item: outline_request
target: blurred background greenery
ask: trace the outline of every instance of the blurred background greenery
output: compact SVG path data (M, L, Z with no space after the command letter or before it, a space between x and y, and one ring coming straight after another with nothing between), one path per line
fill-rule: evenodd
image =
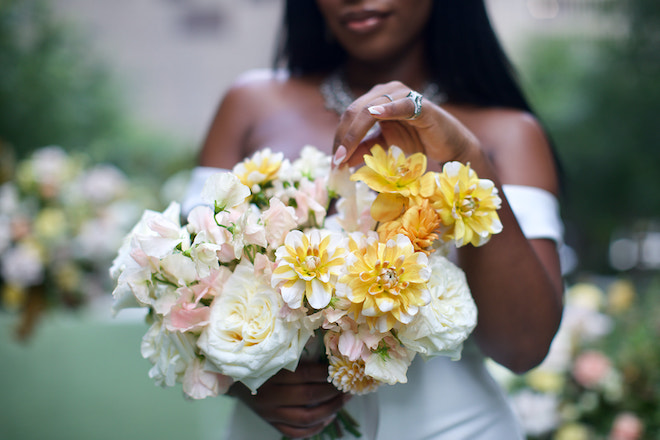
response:
M604 276L624 278L639 287L641 301L647 307L660 301L657 283L660 258L660 131L657 126L660 104L660 3L656 0L534 0L548 10L569 5L589 5L592 15L610 26L577 38L559 32L534 34L518 44L513 59L534 106L549 131L563 166L565 191L562 206L567 242L575 253L575 265L566 277L569 284ZM94 51L83 31L53 13L52 2L44 0L0 0L0 183L9 179L17 164L45 145L59 145L71 152L85 152L91 161L115 164L133 183L149 187L153 197L145 199L143 208L162 209L166 202L160 195L165 181L193 166L199 141L139 122L132 110L124 87L104 58ZM0 421L0 438L172 438L196 432L195 438L218 438L212 434L202 434L192 404L184 401L176 390L157 390L146 376L147 367L139 356L139 338L146 328L138 321L116 326L82 313L48 316L27 347L15 347L11 341L12 315L2 315ZM641 353L660 336L660 330L649 322L645 331L621 329L618 341L632 340L631 348ZM207 418L218 414L220 425L226 412L226 401L194 403ZM657 382L646 387L648 405L660 404ZM654 429L643 438L660 438L658 419L645 421ZM93 404L96 398L125 406L123 411ZM125 429L121 434L99 434L99 430ZM62 355L76 360L75 369L61 360ZM94 341L107 341L102 354ZM93 374L106 366L111 374ZM144 417L129 417L130 408ZM163 428L157 433L148 428L158 424Z

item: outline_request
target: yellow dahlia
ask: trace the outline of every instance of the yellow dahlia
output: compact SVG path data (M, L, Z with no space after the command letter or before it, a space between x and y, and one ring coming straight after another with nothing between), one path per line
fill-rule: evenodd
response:
M367 394L376 390L381 383L377 380L365 374L365 363L361 358L355 361L351 361L347 358L340 355L330 355L328 372L329 374L329 379L337 389L344 392L357 395Z
M371 329L376 328L381 332L387 331L399 324L408 324L418 312L419 307L428 304L431 298L427 285L431 272L427 268L428 259L424 253L415 252L410 239L403 235L397 235L394 239L390 239L386 243L380 242L373 236L364 240L365 249L360 249L354 241L350 246L359 248L346 258L347 267L345 275L340 278L337 294L351 301L350 311L358 322L366 322Z
M392 220L399 216L405 207L408 196L417 195L420 191L420 181L426 170L427 162L426 156L420 152L407 157L399 147L392 146L386 153L380 145L375 145L371 150L371 155L364 155L365 165L356 171L350 178L354 181L362 181L373 190L379 193L372 206L371 214L373 218L379 221L387 221Z
M295 309L302 307L304 297L314 309L320 309L326 307L330 302L334 288L334 283L344 264L344 258L345 251L341 246L341 238L337 235L325 231L313 230L307 233L292 229L285 238L285 243L276 250L276 260L277 266L273 272L272 279L273 287L280 285L283 298L290 308Z
M233 173L240 179L241 183L251 188L256 184L261 185L275 179L277 176L282 164L283 157L283 153L273 153L268 147L255 153L252 157L237 164L233 169Z
M493 182L487 179L479 179L477 175L470 167L459 162L449 162L444 165L442 173L437 173L437 187L431 198L432 205L437 211L445 228L443 239L448 240L454 240L458 247L471 243L475 246L480 246L489 241L491 235L501 232L502 224L496 211L500 208L501 202L498 191Z
M384 223L379 226L378 230L380 241L385 242L399 234L407 236L413 244L415 251L419 251L423 252L427 255L432 252L431 247L434 241L438 239L437 232L441 224L441 220L437 212L430 206L429 201L422 198L420 203L409 207L399 219Z

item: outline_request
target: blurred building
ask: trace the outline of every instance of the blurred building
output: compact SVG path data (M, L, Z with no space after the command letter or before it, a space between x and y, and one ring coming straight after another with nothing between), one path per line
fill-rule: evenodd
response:
M87 0L51 0L58 14L79 28L90 39L92 46L111 68L126 90L126 96L137 120L198 145L203 137L220 97L236 76L248 69L270 66L280 15L281 0ZM608 0L487 0L494 24L514 61L524 48L529 37L537 33L556 32L579 35L603 31L604 25L594 10Z

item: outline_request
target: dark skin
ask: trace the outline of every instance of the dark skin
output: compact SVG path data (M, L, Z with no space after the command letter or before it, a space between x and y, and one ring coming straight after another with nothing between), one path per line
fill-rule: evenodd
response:
M294 159L303 146L310 144L334 156L336 166L360 165L363 156L374 143L399 146L408 153L420 151L427 155L430 168L439 169L442 163L452 160L468 162L481 178L491 179L499 188L503 203L498 213L504 226L503 231L481 247L465 246L458 251L459 264L465 272L479 312L479 320L473 336L484 354L515 372L524 372L539 364L544 358L561 319L563 290L556 245L553 241L542 239L526 240L501 190L502 183L532 186L557 194L558 184L550 147L542 129L532 116L521 111L501 108L482 108L448 102L440 106L424 100L421 116L413 120L414 104L406 96L411 89L422 89L428 77L421 37L413 32L398 53L390 40L376 32L367 39L353 34L354 43L351 47L350 33L337 24L334 30L349 53L345 71L356 100L342 116L325 109L319 89L323 76L291 77L262 72L249 74L237 81L224 98L209 131L200 156L200 165L229 168L259 149L268 147ZM295 373L282 371L265 383L254 396L239 383L230 390L262 418L288 437L309 437L330 423L347 398L327 382L327 367L321 364L301 363ZM354 0L317 0L330 23L347 8L366 3ZM396 17L397 9L413 0L384 0L373 4L389 10L389 17ZM363 138L376 121L380 121L381 133L370 139ZM410 22L416 17L403 17L402 21ZM384 25L376 31L384 32L389 29ZM391 102L383 94L389 94L395 101ZM419 0L423 6L431 0Z

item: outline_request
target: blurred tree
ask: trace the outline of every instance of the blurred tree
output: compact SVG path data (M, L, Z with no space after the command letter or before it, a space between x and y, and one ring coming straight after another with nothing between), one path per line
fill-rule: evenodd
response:
M85 37L73 26L56 19L46 0L1 0L0 5L0 107L0 139L4 141L4 149L11 145L16 161L26 157L35 149L48 145L58 145L68 150L86 151L94 160L113 162L131 175L145 174L148 169L150 177L160 179L193 164L192 148L183 141L135 124L130 118L120 87L109 74L104 62L95 56Z
M119 121L120 107L108 78L98 61L93 59L89 51L73 32L54 20L48 7L43 1L27 0L5 0L0 5L0 63L3 67L0 76L0 136L17 148L19 156L24 157L36 148L53 143L64 145L70 148L81 148L92 138L109 134L116 128Z
M621 227L629 227L639 220L660 217L660 131L658 127L660 107L660 3L656 0L612 0L604 3L607 7L601 14L616 14L624 19L624 30L594 40L557 38L536 42L528 58L529 62L522 70L533 101L550 128L565 170L566 192L563 210L568 227L568 242L577 249L582 270L605 272L611 271L607 259L609 242L614 231Z

